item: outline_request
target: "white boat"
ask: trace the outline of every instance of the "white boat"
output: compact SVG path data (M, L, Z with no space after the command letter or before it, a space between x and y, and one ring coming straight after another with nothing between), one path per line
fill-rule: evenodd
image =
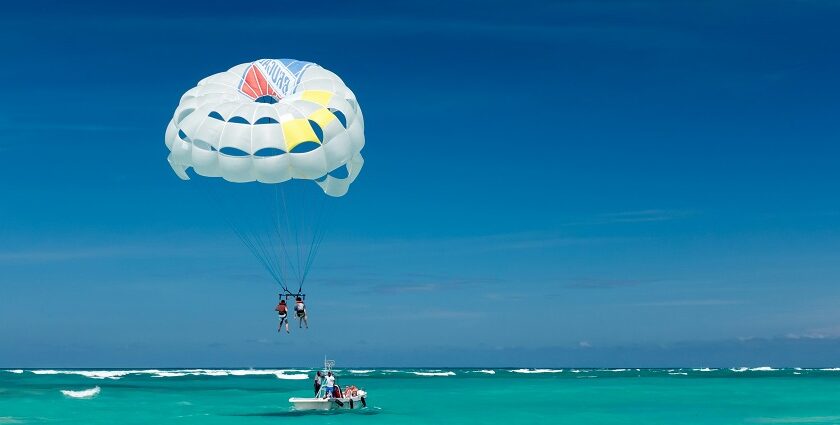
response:
M366 407L366 400L367 393L363 390L359 390L356 396L336 398L325 398L321 396L322 390L318 397L309 398L295 397L290 398L289 401L293 406L295 410L321 410L344 409L358 409Z
M366 407L366 402L367 392L361 389L352 389L356 387L347 386L343 389L339 387L342 392L341 397L328 397L323 386L315 397L292 397L289 400L295 410L301 411L306 410L323 410L346 409L360 409ZM323 376L332 371L335 362L331 360L325 360L325 364Z

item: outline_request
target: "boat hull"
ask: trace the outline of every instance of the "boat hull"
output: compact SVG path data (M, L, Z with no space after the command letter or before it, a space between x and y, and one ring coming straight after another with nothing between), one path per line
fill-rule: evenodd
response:
M303 411L304 410L320 410L324 411L328 410L345 409L351 409L351 399L352 401L352 409L359 409L363 408L362 398L366 397L366 391L359 391L357 396L349 397L345 397L334 399L292 397L289 400L295 410ZM336 402L337 399L342 405Z

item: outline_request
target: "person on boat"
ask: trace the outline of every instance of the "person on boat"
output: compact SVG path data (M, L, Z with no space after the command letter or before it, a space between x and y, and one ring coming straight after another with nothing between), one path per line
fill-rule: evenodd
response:
M346 386L344 393L344 397L348 398L353 397L358 395L358 389L355 385L351 385L347 387Z
M295 311L297 316L299 320L299 328L301 328L304 324L308 330L307 312L306 311L305 306L300 296L296 297Z
M322 375L320 371L318 371L314 380L314 389L316 398L322 385Z
M279 318L278 332L281 332L283 325L285 324L287 334L290 333L289 328L289 322L287 317L288 311L287 305L285 300L281 300L274 310L278 312Z
M335 377L331 372L327 372L327 376L326 376L324 385L325 389L325 398L333 398L335 394L333 394L335 383Z

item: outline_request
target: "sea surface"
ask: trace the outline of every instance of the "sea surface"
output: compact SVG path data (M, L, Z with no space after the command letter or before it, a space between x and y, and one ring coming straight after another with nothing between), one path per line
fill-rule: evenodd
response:
M840 424L840 368L814 369L782 369L764 368L640 369L338 369L339 384L352 384L369 391L368 408L330 413L295 412L289 405L288 397L310 395L315 369L184 369L114 370L0 370L0 424L394 424L816 424Z

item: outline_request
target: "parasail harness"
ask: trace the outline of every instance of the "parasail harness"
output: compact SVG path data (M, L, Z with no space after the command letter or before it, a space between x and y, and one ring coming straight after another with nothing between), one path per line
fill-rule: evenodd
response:
M305 297L307 296L299 291L297 293L293 293L288 290L289 289L284 289L284 292L282 292L278 294L279 300L283 300L284 299L288 301L290 298L295 299L299 297L301 301L305 301Z

